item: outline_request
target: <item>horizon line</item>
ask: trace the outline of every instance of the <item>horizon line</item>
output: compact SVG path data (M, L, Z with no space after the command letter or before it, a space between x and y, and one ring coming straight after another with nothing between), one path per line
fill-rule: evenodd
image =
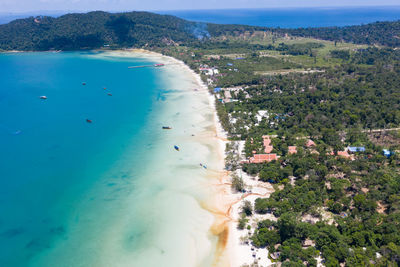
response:
M274 7L252 7L246 8L248 7L243 8L239 7L235 8L216 8L208 9L210 8L190 9L163 9L157 10L147 9L143 9L111 10L104 10L100 9L96 10L97 9L89 10L43 10L21 11L12 11L0 12L0 14L25 14L29 13L50 12L63 12L66 14L70 12L77 13L86 13L100 11L114 13L132 12L136 11L141 12L154 12L152 13L161 12L173 12L196 11L203 11L226 10L258 10L262 9L264 10L295 9L304 9L308 8L317 9L329 9L362 8L386 8L391 7L400 8L400 4L398 5L356 5L334 6L296 6Z

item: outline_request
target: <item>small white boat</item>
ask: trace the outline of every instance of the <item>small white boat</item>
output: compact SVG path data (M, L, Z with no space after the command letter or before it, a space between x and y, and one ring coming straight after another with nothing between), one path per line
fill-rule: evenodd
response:
M39 98L44 100L47 99L47 96L40 96Z

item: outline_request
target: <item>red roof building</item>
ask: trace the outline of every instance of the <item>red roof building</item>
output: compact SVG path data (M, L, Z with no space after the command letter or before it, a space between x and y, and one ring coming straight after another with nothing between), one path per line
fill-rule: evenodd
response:
M249 162L252 163L261 163L273 161L278 159L277 154L254 154L253 157L250 158Z
M265 150L264 148L265 153L269 154L270 153L272 152L273 148L273 147L271 144L270 146L271 142L270 136L266 135L267 136L262 136L263 138L263 143Z
M343 151L339 151L338 150L337 155L345 158L351 158L351 156L348 152L347 150Z
M295 146L288 146L288 153L291 154L296 154L297 152L297 147Z
M309 139L306 144L307 147L311 147L317 145L313 142L315 141L313 141L310 139Z

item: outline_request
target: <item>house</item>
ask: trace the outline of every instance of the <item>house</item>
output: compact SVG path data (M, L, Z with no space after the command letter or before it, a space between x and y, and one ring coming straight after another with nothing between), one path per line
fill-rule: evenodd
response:
M288 153L291 154L296 154L297 152L297 147L295 146L288 146Z
M365 147L348 147L348 152L353 153L361 152L365 152Z
M267 118L268 116L268 111L266 110L259 110L255 116L258 122L261 122L263 118ZM246 95L246 99L247 97L249 95Z
M261 163L273 161L278 159L277 154L254 154L249 160L250 163Z
M395 154L396 153L387 149L383 149L382 151L384 156L389 157Z
M314 143L315 142L310 139L308 139L308 141L306 143L306 147L312 147L317 145Z
M219 70L215 68L203 67L201 67L199 68L200 72L201 72L206 75L209 76L211 76L219 74Z
M272 144L271 146L271 141L270 136L266 135L267 136L262 136L263 138L264 152L268 154L272 152L273 148Z
M230 91L228 90L224 90L224 98L225 96L224 101L226 103L228 103L232 101L232 97Z
M218 87L214 89L214 93L217 93L221 91L223 89L219 87Z
M311 247L315 247L315 242L313 240L307 239L302 242L302 247L305 248Z
M351 158L351 155L346 151L348 150L343 150L345 151L337 151L337 155L344 158Z

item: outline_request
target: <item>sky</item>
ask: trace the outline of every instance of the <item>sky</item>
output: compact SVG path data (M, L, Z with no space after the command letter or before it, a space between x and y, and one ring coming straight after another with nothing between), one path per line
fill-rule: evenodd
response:
M149 11L172 10L205 9L250 8L309 7L326 7L349 6L391 6L400 5L399 0L337 0L333 1L325 0L0 0L0 13L14 13L38 11L91 11L95 10L114 11L122 11L145 10Z

